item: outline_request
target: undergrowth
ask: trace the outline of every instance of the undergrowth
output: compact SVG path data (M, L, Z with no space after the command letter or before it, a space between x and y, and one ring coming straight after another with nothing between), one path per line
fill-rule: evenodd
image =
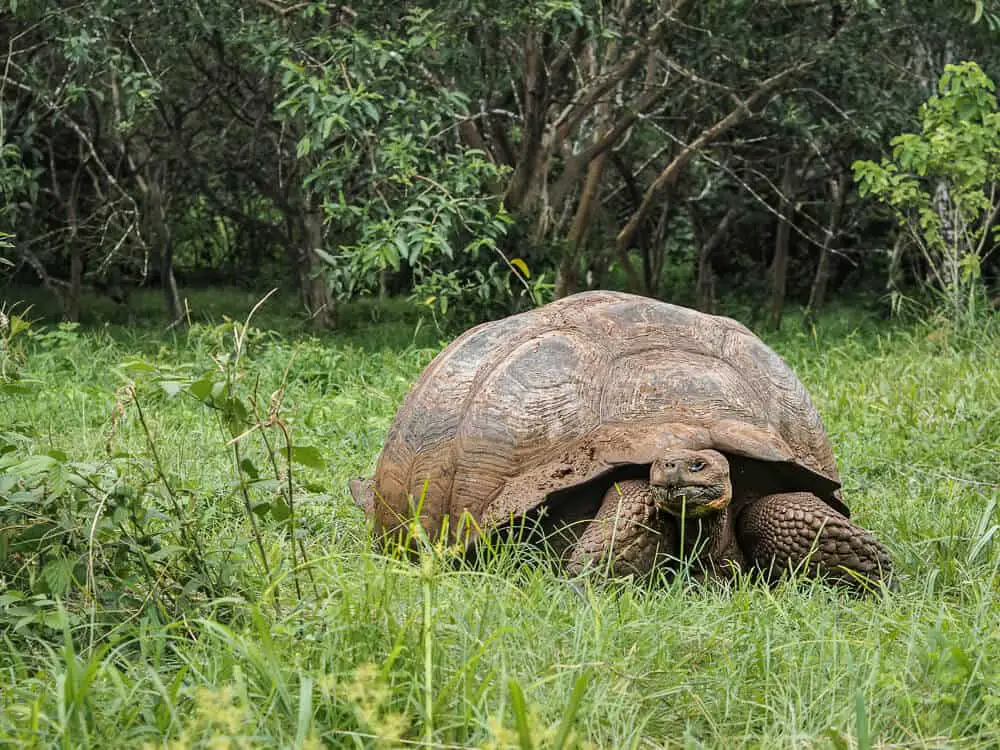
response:
M883 599L853 599L817 583L693 585L682 579L655 587L586 586L582 594L552 572L505 547L478 569L452 565L444 550L426 549L417 565L385 559L370 551L365 523L345 491L348 478L369 473L405 390L444 343L444 334L391 308L348 311L347 333L316 336L263 307L250 318L251 299L228 308L233 318L194 315L191 327L166 331L150 320L127 327L34 323L30 309L4 307L0 399L0 747L622 747L759 748L988 747L1000 744L1000 512L1000 339L995 325L961 341L926 326L887 327L845 312L805 329L793 323L770 341L808 385L830 431L855 517L887 543L900 573L901 590Z

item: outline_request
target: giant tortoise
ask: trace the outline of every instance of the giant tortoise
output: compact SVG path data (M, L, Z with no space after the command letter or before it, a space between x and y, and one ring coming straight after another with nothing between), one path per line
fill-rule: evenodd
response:
M819 414L800 381L782 359L739 322L655 300L618 292L594 291L573 295L533 310L477 326L457 338L432 361L408 393L391 426L373 478L351 481L352 496L372 520L378 546L412 542L416 520L428 536L467 547L485 534L530 518L547 531L567 570L574 574L594 564L613 574L646 574L671 567L679 558L700 560L699 570L726 576L741 568L772 578L791 568L852 585L888 580L891 560L874 536L849 521L833 452Z

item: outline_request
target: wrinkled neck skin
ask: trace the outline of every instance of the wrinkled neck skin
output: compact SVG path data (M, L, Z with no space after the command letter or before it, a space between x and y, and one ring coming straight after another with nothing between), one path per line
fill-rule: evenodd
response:
M683 554L686 559L694 558L699 559L716 558L729 546L728 540L734 533L734 514L731 506L722 511L698 518L684 519L682 534ZM680 526L680 518L677 525Z

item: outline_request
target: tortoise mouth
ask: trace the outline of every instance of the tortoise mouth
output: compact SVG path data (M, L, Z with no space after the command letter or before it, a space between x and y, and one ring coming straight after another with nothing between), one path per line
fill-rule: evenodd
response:
M683 485L666 487L652 486L655 501L658 508L672 515L680 517L682 515L691 518L699 517L723 510L729 503L729 498L722 485Z

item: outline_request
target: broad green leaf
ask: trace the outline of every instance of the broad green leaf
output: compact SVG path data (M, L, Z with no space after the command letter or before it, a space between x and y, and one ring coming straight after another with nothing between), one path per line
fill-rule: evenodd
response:
M259 479L259 473L253 462L248 458L243 458L240 464L242 471L248 475L253 480Z
M304 446L293 446L291 450L291 455L292 461L307 467L317 469L325 469L325 462L319 450L312 446L302 445Z
M139 359L132 359L124 362L119 366L127 372L134 373L140 372L147 373L157 372L157 368L151 364Z
M59 464L59 460L47 455L31 455L9 469L10 472L24 477L32 477L48 473L55 469Z
M73 582L73 573L74 563L66 558L60 557L47 562L40 573L50 593L56 597L62 597L68 592Z
M312 141L309 135L305 134L299 141L296 148L296 154L299 159L303 158L310 153L312 145Z
M325 249L318 247L313 247L312 251L315 255L328 264L332 266L336 266L338 262L336 258L329 253Z
M211 396L214 384L214 379L211 374L207 374L200 379L190 384L189 389L193 396L206 403Z
M291 511L284 499L279 497L274 500L270 505L270 512L273 519L279 522L287 520L291 515Z

